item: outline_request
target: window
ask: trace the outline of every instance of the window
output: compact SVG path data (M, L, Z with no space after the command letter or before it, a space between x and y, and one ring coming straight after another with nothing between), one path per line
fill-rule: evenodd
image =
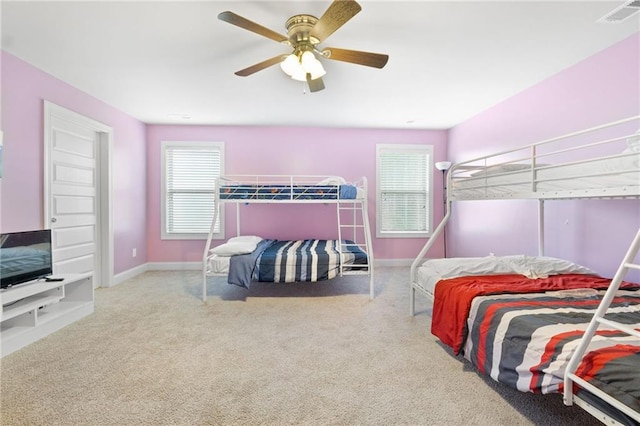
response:
M377 221L376 237L424 237L430 235L432 230L432 177L433 147L428 145L399 145L383 144L377 146Z
M162 145L162 239L206 239L213 219L215 198L214 189L215 180L223 174L224 156L224 144L220 142L165 142ZM218 216L215 226L215 233L217 238L224 238L220 224L225 222ZM224 212L221 208L220 215Z

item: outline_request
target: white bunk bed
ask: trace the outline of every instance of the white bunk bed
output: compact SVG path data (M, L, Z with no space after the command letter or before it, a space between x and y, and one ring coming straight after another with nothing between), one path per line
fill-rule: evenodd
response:
M461 352L481 371L522 391L563 393L566 405L578 404L602 421L611 424L640 424L640 393L638 375L640 364L640 291L637 284L622 282L624 271L640 268L632 262L640 244L640 230L613 280L599 277L578 265L544 256L544 200L640 198L640 116L637 116L514 149L454 164L446 175L446 211L443 219L411 265L410 312L414 316L416 291L433 300L432 332L457 353ZM443 231L451 216L452 202L471 200L501 200L506 199L538 199L538 256L514 256L465 259L425 259L426 254ZM489 320L483 316L485 312L507 311L516 301L523 306L530 304L539 310L542 304L585 303L578 311L586 318L580 322L570 319L544 325L548 330L571 323L574 328L571 341L553 353L535 347L533 343L514 348L514 341L546 341L540 329L533 329L532 313L520 306L518 313L504 313L504 323L492 318L497 330L485 335ZM611 397L611 377L584 379L583 360L598 360L600 349L624 347L633 363L628 376L636 378L632 389L615 390L625 396ZM523 350L522 358L511 367L502 357L504 345L509 345L509 354ZM544 280L553 291L532 290L525 295L525 287ZM554 362L526 364L532 357L538 355ZM487 291L470 292L465 280ZM519 336L512 330L516 327L532 329ZM605 385L597 387L589 381L598 379ZM617 321L602 318L608 311ZM619 400L624 398L631 402L622 404ZM608 385L609 393L601 390ZM575 307L563 307L570 311Z
M367 206L367 178L363 177L353 183L347 183L342 177L309 175L235 175L221 177L216 181L215 194L215 212L203 254L202 299L207 300L207 277L212 276L236 276L234 270L242 259L246 275L239 280L228 282L245 286L252 280L281 282L317 281L347 275L364 275L369 277L369 298L374 299L374 279L373 256ZM311 204L334 205L337 222L337 240L328 240L277 241L241 236L240 207L245 204ZM253 246L245 252L246 256L234 256L232 252L224 253L212 246L216 222L223 207L226 203L236 204L237 237L232 238L222 246L235 246L253 240ZM308 265L309 272L300 275L301 264ZM272 269L266 258L272 258L271 262L279 264ZM286 269L278 266L283 262L287 264Z
M633 262L640 249L640 229L639 229L604 296L583 336L578 346L573 353L566 369L564 380L564 403L571 406L574 402L605 423L614 424L610 416L602 410L598 403L602 401L619 412L623 413L626 419L640 423L640 412L633 410L626 404L606 393L577 373L578 366L584 358L590 345L597 338L596 334L601 325L613 330L619 330L623 336L635 337L635 342L640 342L640 324L631 325L606 318L607 313L611 311L611 306L619 292L620 287L627 272L632 269L640 270L640 264ZM595 395L598 399L594 401L574 393L574 383L589 393L585 395ZM637 365L633 370L629 370L632 377L640 375L640 369ZM636 389L636 398L640 404L640 398L637 398L640 390ZM640 348L636 355L640 358ZM633 342L624 342L628 345Z

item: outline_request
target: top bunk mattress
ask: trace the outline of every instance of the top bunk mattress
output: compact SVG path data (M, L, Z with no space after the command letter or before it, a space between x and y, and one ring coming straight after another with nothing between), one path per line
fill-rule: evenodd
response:
M347 183L343 178L337 177L307 176L244 176L240 177L220 177L218 185L219 199L225 201L295 201L309 201L318 200L325 201L332 200L336 201L343 200L361 200L366 198L366 178L355 184Z

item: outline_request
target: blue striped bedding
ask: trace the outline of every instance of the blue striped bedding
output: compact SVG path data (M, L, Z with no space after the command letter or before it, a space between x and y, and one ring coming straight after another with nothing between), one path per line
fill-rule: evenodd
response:
M357 195L357 188L352 185L246 185L229 185L221 186L219 192L219 196L221 200L326 200L349 199L355 199Z
M342 256L338 250L339 240L326 240L308 239L289 241L269 240L264 244L259 245L257 251L248 255L232 256L229 273L229 283L248 288L251 280L276 283L311 282L326 280L334 278L339 274L340 264L347 265L367 265L367 254L350 240L345 240L342 249ZM247 272L253 268L251 275L247 277ZM358 268L365 271L367 266L362 266Z

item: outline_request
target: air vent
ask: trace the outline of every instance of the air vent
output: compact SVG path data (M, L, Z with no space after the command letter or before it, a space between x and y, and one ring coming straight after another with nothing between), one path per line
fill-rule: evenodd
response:
M601 18L596 21L602 23L620 23L634 15L640 12L640 0L630 0L632 1L627 1L623 4L619 6Z

